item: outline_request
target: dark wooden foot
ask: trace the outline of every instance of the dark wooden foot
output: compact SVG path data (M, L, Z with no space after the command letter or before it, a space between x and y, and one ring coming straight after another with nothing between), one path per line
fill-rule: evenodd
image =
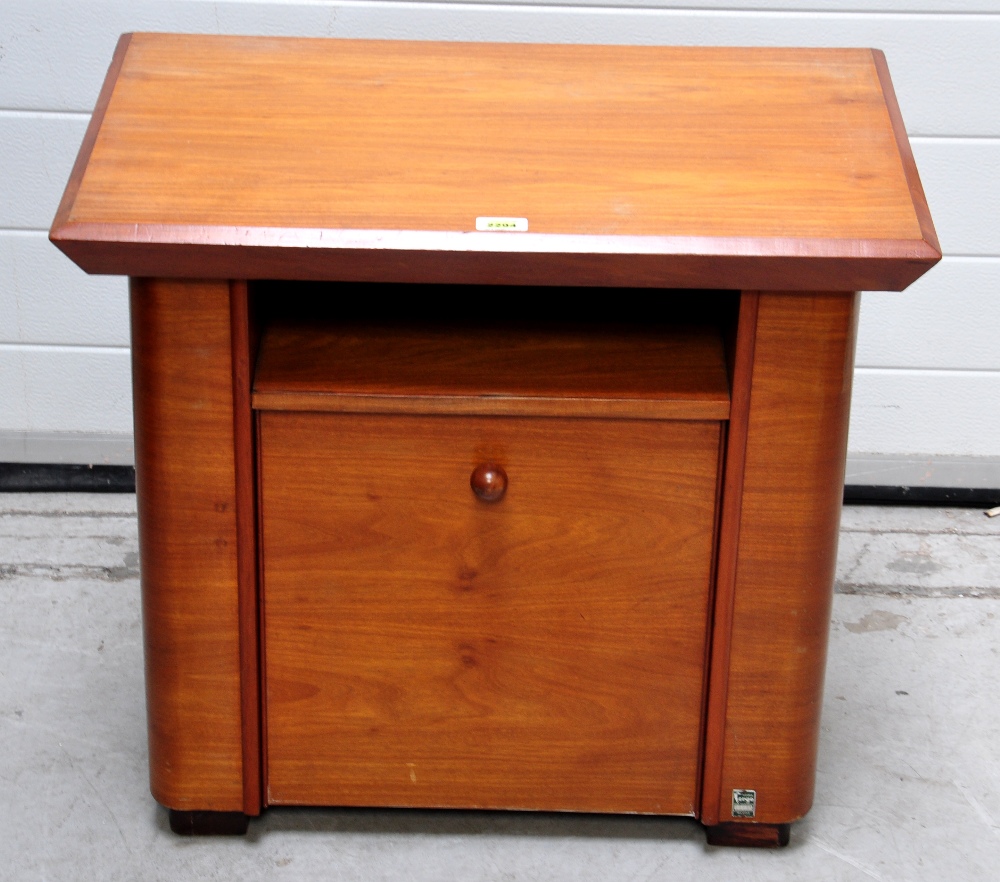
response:
M248 830L249 817L241 812L185 811L169 809L170 828L174 833L182 835L244 835Z
M708 845L768 848L784 847L789 843L791 824L764 824L731 822L705 827Z

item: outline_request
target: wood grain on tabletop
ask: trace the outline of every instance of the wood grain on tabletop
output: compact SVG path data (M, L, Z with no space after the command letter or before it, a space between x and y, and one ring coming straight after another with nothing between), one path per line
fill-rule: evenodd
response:
M665 327L659 331L631 328L578 328L456 327L380 327L300 322L271 324L264 336L254 384L254 407L271 410L333 410L358 412L459 413L709 419L727 419L729 412L729 393L723 344L719 331L709 326Z
M244 811L239 605L230 296L229 283L134 280L131 286L131 307L136 469L151 787L155 799L167 807L185 810Z
M732 612L721 772L713 778L720 782L720 792L704 794L704 805L716 801L720 813L708 823L731 821L732 789L757 790L757 823L783 824L805 815L812 802L844 472L857 315L858 295L846 293L797 295L765 292L760 294L753 352L752 385L748 412L739 527L723 535L723 542L738 538ZM728 590L720 578L719 591Z
M374 272L393 273L391 251L629 253L640 275L652 267L691 275L697 257L782 257L785 276L806 257L832 259L841 270L873 276L895 270L894 284L918 276L940 256L925 240L915 203L924 195L907 178L873 52L859 50L430 43L134 34L80 180L58 216L52 239L80 259L89 255L102 266L184 244L204 247L203 262L214 269L219 245L261 250L253 275L275 277L281 248L300 250L300 277L312 277L331 249L344 250L347 270L362 273L351 250L373 250ZM527 217L528 233L475 233L479 216Z
M694 814L697 809L704 667L721 423L697 422L393 416L260 413L267 729L267 803L479 807ZM497 502L480 502L469 485L473 469L488 460L508 473L507 493Z

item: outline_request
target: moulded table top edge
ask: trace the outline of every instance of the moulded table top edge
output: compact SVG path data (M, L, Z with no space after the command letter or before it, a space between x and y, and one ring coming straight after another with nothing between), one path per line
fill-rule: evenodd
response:
M142 277L287 279L294 280L447 282L477 284L526 284L790 290L903 290L942 258L939 249L924 240L848 240L798 238L622 236L398 230L341 230L68 223L51 231L50 240L88 273ZM495 268L505 255L518 256L512 279L496 275ZM421 257L440 262L439 272L417 270ZM400 272L398 264L409 261L410 270Z
M902 289L941 257L881 53L866 50L804 50L395 42L136 34L121 40L50 236L55 243L89 272L217 277L319 278L346 260L344 279L351 279L351 252L374 263L366 278L394 280L389 252L446 253L466 258L529 254L535 268L587 256L597 285L602 260L610 265L606 284L622 284L621 257L648 257L635 285L715 287L726 277L743 277L726 287ZM477 216L515 216L528 215L529 232L476 233ZM493 119L514 134L514 145L493 158L489 142L480 150L479 130ZM182 249L197 249L197 267L162 273ZM718 264L717 277L699 284L690 277L708 259ZM820 273L802 272L803 260L823 263Z

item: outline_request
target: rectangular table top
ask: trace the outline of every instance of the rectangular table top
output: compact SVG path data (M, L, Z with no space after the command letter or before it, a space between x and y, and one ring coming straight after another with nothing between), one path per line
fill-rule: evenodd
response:
M123 35L52 231L51 239L87 271L136 275L837 290L904 288L940 258L940 252L882 54L868 49L693 48L373 41L134 34ZM490 221L516 225L514 230L491 231Z

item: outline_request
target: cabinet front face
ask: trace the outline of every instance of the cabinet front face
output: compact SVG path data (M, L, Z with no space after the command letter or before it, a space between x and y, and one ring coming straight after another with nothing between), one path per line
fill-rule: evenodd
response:
M704 421L350 415L269 412L260 414L260 514L262 525L266 803L293 804L470 807L694 814L697 796L721 423ZM501 466L508 478L505 496L485 503L472 492L469 475L483 462Z

